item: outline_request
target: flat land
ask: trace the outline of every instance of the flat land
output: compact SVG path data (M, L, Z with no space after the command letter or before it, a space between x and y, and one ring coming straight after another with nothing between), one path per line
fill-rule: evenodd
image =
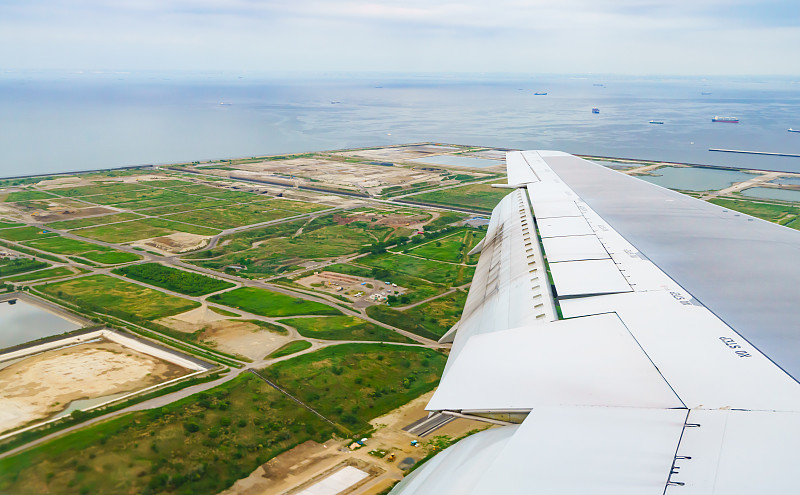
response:
M444 263L403 254L391 253L372 255L358 260L359 265L365 265L389 271L408 275L441 284L462 285L470 282L474 273L474 267L456 264Z
M57 229L63 229L67 230L106 224L131 220L141 218L141 215L129 212L123 212L95 217L53 222L48 224L51 227Z
M192 296L199 296L233 287L233 283L197 273L166 266L156 263L144 263L119 268L114 270L115 273L129 277L135 280L176 292Z
M408 200L432 204L436 204L460 207L487 212L490 212L502 198L509 194L510 190L493 188L487 184L471 184L463 186L432 192L417 194L407 197Z
M155 218L146 219L105 225L74 230L73 233L88 238L111 243L122 243L168 235L177 232L184 232L201 235L217 235L218 230Z
M221 230L241 226L265 222L292 216L292 212L274 208L271 201L242 205L236 205L218 208L211 208L164 216L162 218L184 222L192 224L217 228Z
M119 315L124 318L132 316L143 319L155 319L180 313L199 306L198 302L176 297L139 285L105 275L92 275L67 281L47 284L40 287L43 292L67 301L73 302L90 310L111 315Z
M374 306L367 308L367 314L375 319L433 340L438 340L459 320L466 300L466 292L458 290L452 293L403 311L398 311L386 305Z
M399 347L383 344L342 344L299 356L264 369L262 373L323 414L355 430L367 429L369 420L393 409L434 388L438 383L446 358L443 353L421 347Z
M58 236L44 238L28 241L24 244L40 250L63 255L78 255L86 259L100 263L107 264L114 264L125 263L140 260L141 256L116 250L103 246Z
M114 342L103 341L78 345L31 356L0 370L0 402L4 403L0 411L0 432L15 428L37 420L42 420L65 409L74 400L96 398L141 389L186 374L188 370L163 360L127 348Z
M276 358L285 356L299 352L306 349L310 348L312 344L305 340L296 340L287 343L275 351L268 355L269 358Z
M302 336L311 338L333 340L400 342L411 343L411 340L395 332L352 316L330 316L332 317L282 319L281 323L294 327Z
M259 288L249 287L243 287L209 297L209 301L236 308L255 314L271 317L306 315L341 315L340 311L324 304L293 297Z

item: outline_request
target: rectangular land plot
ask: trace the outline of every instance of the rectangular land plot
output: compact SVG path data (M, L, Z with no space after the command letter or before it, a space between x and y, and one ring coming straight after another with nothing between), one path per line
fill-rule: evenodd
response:
M164 216L165 219L173 220L223 229L259 223L292 216L292 212L274 209L271 201L242 205L235 205L218 208L204 209Z
M129 212L124 212L113 214L100 216L73 220L60 221L49 223L48 226L57 229L64 229L66 230L107 224L136 219L141 217L141 215Z
M372 306L366 310L369 316L385 323L433 340L438 340L458 321L463 310L467 294L462 291L456 291L415 307L402 311L396 310L384 305Z
M74 187L52 189L51 191L56 194L69 197L79 197L95 195L114 194L131 191L145 190L149 189L148 186L137 183L133 184L129 183L113 182L115 183L98 183L90 185ZM91 201L90 197L88 200Z
M174 268L155 263L145 263L132 265L116 269L112 272L152 285L191 296L203 295L233 287L233 283L197 273Z
M412 341L394 331L379 326L356 317L348 316L328 316L330 317L307 318L292 318L279 320L284 324L294 327L303 337L332 340L375 341L412 343Z
M472 184L438 191L418 194L407 197L408 200L434 204L448 205L489 212L497 205L502 198L509 194L510 190L493 188L487 184Z
M249 287L244 287L214 295L208 298L209 301L236 308L256 314L271 317L306 315L342 315L339 310L323 304L274 292L264 289Z
M465 230L440 238L406 250L407 253L426 258L441 261L460 263L464 262L467 253L484 237L485 233L480 231Z
M115 315L119 314L123 318L130 315L143 319L155 319L180 313L198 307L200 303L170 295L136 284L105 275L92 275L67 281L47 284L39 287L43 292L67 301L76 303L94 311Z
M142 341L107 331L96 331L89 334L74 336L6 355L12 359L22 359L0 370L0 400L5 406L0 412L0 432L6 431L54 417L59 417L74 409L86 409L123 395L181 377L204 368L200 365L164 350L152 347Z
M50 237L26 242L25 244L40 250L63 255L79 255L87 259L101 263L108 264L113 264L124 263L139 260L141 256L134 254L115 250L107 247L63 237L58 236Z
M454 285L462 285L470 282L474 273L474 267L419 258L407 255L387 253L379 255L372 255L358 260L359 264L371 266L394 272L398 272L427 280L431 282Z
M105 225L76 230L72 233L85 237L105 242L122 243L167 235L177 232L185 232L203 235L216 235L217 230L154 218L148 218L141 220Z
M47 232L39 228L28 226L23 227L11 228L0 230L0 238L12 241L24 241L49 237L56 236L57 234L51 232Z
M43 191L33 190L28 190L24 191L20 191L8 193L5 197L4 202L17 202L34 200L47 199L54 199L57 197L54 195Z

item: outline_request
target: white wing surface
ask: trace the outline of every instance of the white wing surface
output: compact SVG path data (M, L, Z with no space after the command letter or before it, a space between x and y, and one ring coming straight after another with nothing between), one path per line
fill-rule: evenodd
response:
M558 151L526 151L507 154L508 183L516 187L494 210L462 318L445 339L454 343L442 381L426 409L488 421L502 425L474 435L440 453L398 485L392 494L658 494L681 495L708 494L797 493L794 469L800 462L800 272L800 232L749 217L659 187Z

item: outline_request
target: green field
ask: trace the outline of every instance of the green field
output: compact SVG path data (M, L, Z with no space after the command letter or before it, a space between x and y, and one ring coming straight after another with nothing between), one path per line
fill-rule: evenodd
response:
M7 259L0 259L0 277L4 277L41 269L51 266L47 263L27 258Z
M274 317L304 315L341 315L340 311L324 304L293 297L259 288L243 287L208 297L209 301L243 310L251 313L269 317Z
M6 279L7 282L23 282L68 276L75 273L70 268L64 267L49 268L51 269L42 270L31 273L20 275Z
M48 224L48 226L57 229L73 229L105 224L141 218L141 215L128 212L119 213L95 217L71 220L53 222Z
M398 311L386 305L370 306L367 310L367 314L372 318L430 339L437 340L443 336L460 318L466 299L467 293L459 290L454 293L446 295L429 302L404 311Z
M5 228L22 226L25 224L21 223L3 219L1 220L0 221L0 229L4 229Z
M432 260L416 258L408 255L387 253L379 255L371 255L358 260L358 264L379 268L384 270L413 276L436 283L452 285L462 285L470 282L474 273L474 267L440 262ZM391 282L400 284L394 280L390 280Z
M369 278L383 279L387 280L390 279L399 286L410 290L402 296L405 304L408 304L420 301L441 293L447 290L445 286L437 284L433 284L425 280L396 272L386 269L374 267L364 267L353 264L334 264L325 268L325 270L343 274Z
M149 218L140 220L86 228L73 231L74 234L105 242L122 243L167 235L180 231L202 235L213 235L219 232L216 230L169 221L156 218Z
M16 202L36 200L45 199L54 199L57 197L52 194L46 192L35 190L28 190L22 191L8 193L5 197L4 202Z
M261 372L279 385L323 414L351 429L362 431L369 428L368 420L386 413L431 390L437 385L445 364L446 355L431 349L420 347L393 346L388 344L341 344L299 356L273 365Z
M147 191L151 190L148 186L140 184L115 182L111 183L97 183L85 186L71 187L54 189L53 192L62 196L73 197L77 197L97 195L114 194L133 191ZM87 198L88 201L93 201L93 198Z
M126 276L135 280L176 292L192 296L198 296L207 294L235 286L233 283L196 273L165 266L157 263L144 263L113 269L114 273Z
M758 200L731 199L723 198L713 198L709 202L725 208L740 212L772 222L777 222L787 215L800 215L800 208L790 204L782 204L770 203Z
M333 432L333 427L251 374L245 373L221 386L156 409L130 414L80 430L17 455L0 460L0 492L19 495L36 494L161 494L165 493L209 495L218 493L249 474L272 457L306 440L326 441Z
M297 221L235 234L221 239L228 244L185 258L213 258L192 262L201 266L219 270L230 265L241 265L247 268L239 273L255 276L274 275L293 268L304 261L311 260L319 260L358 252L363 247L379 242L393 230L388 227L361 222L352 222L346 225L336 224L333 216L325 216L309 221ZM257 247L251 247L257 242Z
M471 256L468 260L466 254L484 237L485 232L471 230L459 231L453 234L447 236L406 250L407 253L435 260L457 263L462 263L466 261L473 263L477 262L477 256Z
M293 327L304 337L320 339L333 340L375 341L390 342L400 342L409 343L413 341L393 331L352 316L334 316L330 317L310 318L295 318L279 320L283 323Z
M285 356L299 352L306 349L310 348L312 344L310 342L303 340L296 340L288 343L284 345L266 357L269 358L277 358Z
M168 215L186 211L208 208L213 208L229 206L233 204L231 202L223 200L197 198L197 201L180 204L175 204L164 206L151 207L139 210L140 213L153 216Z
M408 200L433 204L437 204L468 208L481 211L490 212L502 198L509 194L510 190L493 188L487 184L472 184L439 191L422 193L407 197Z
M219 208L204 209L164 216L165 219L174 220L224 229L270 221L293 215L286 211L273 209L271 202L260 202L255 204L235 205Z
M72 255L79 255L85 258L99 263L110 264L114 264L125 263L140 260L141 256L135 254L117 251L107 247L63 237L57 236L25 242L26 245L45 251L57 254Z
M137 318L151 320L184 312L199 306L199 302L192 301L173 296L136 284L105 275L93 275L63 282L51 283L38 287L44 292L50 295L79 305L93 311L112 315L125 319L131 315Z
M56 236L57 234L50 232L46 232L39 228L28 226L23 227L11 228L0 230L0 238L12 241L24 241L49 237Z

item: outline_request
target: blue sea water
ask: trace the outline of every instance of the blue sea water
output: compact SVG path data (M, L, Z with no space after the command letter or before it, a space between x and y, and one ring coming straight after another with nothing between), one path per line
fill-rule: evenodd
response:
M707 148L727 148L800 154L800 134L785 132L790 127L800 127L800 82L785 78L763 79L640 78L605 76L413 76L383 75L278 77L258 74L138 73L7 73L0 74L0 177L154 163L164 163L428 141L525 149L555 149L580 154L672 161L800 172L799 158L738 155L709 152ZM742 121L738 124L711 123L713 115L736 116ZM534 96L534 91L548 91L548 96ZM665 125L648 124L649 120L663 120ZM600 114L590 113L593 106L600 108Z

